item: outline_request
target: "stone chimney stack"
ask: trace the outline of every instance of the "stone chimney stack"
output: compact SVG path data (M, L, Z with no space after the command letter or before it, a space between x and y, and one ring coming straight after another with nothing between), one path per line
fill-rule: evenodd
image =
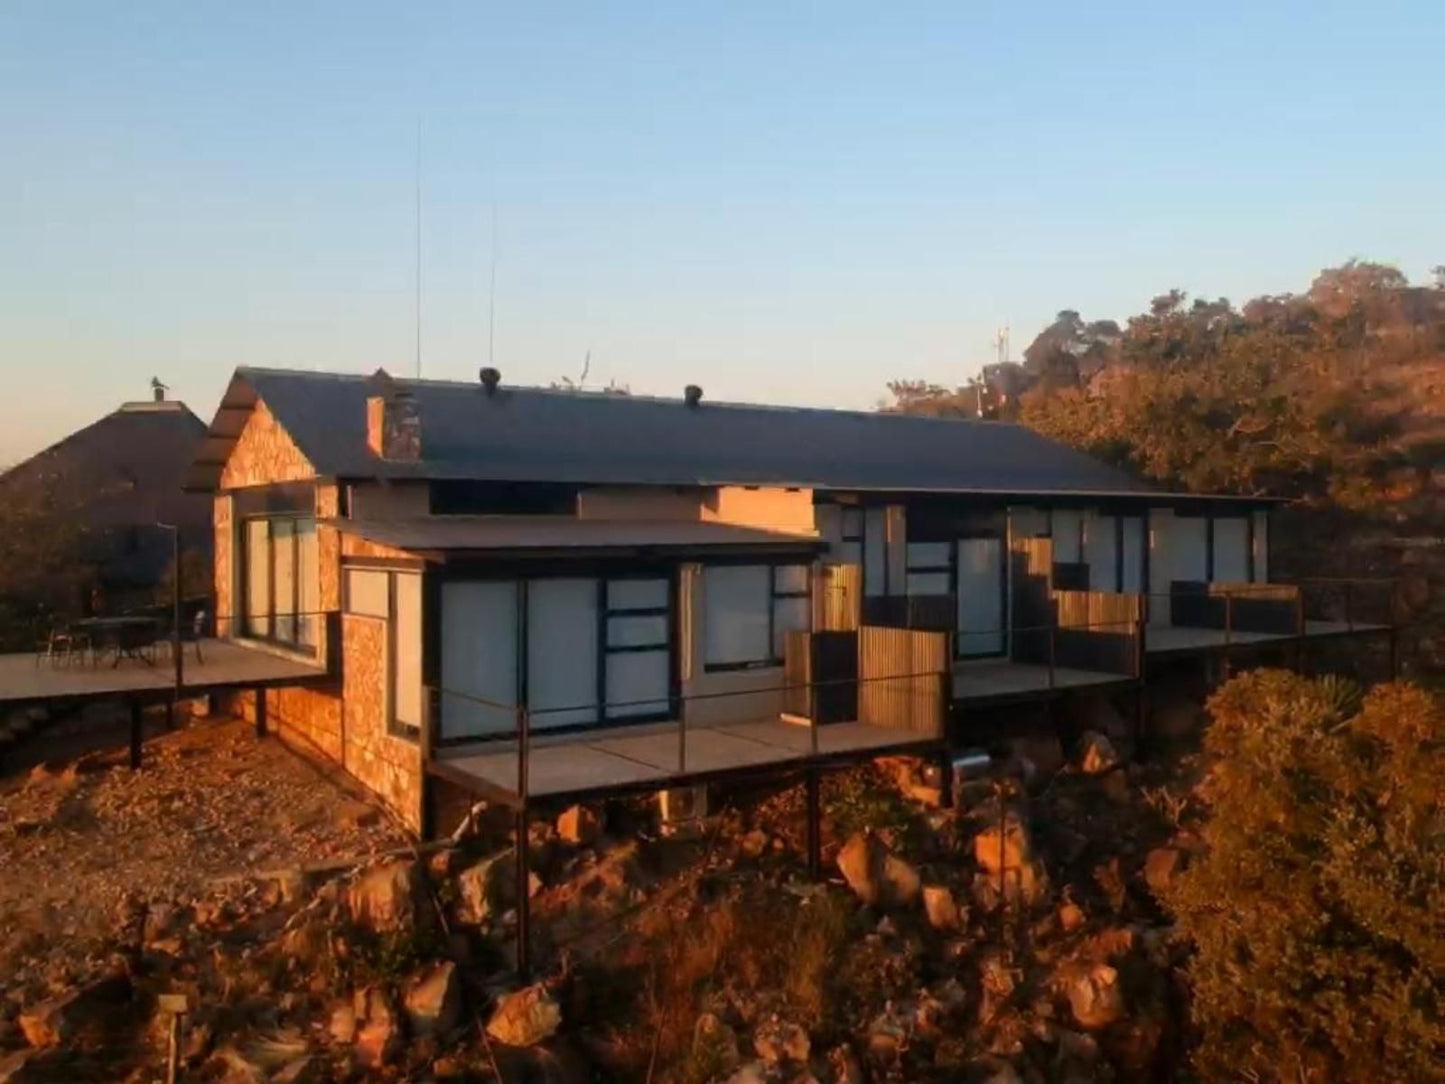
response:
M422 450L421 422L417 402L408 390L401 387L389 378L378 382L380 392L367 398L367 440L370 451L379 458L395 461L415 461L421 458Z

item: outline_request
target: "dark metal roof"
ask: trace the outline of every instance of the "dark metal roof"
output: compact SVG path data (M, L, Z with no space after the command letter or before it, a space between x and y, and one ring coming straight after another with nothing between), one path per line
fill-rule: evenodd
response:
M430 516L405 519L368 521L343 519L329 521L342 531L375 542L416 553L505 552L510 554L567 553L617 550L680 553L723 550L811 553L825 545L817 536L785 533L697 520L661 521L599 520L561 516Z
M213 533L210 501L181 490L185 470L206 435L206 426L180 401L128 403L0 474L0 503L13 508L27 508L75 524L85 533L84 557L99 564L102 578L117 584L149 585L157 582L171 560L172 536L156 527L157 522L180 525L184 547L209 552Z
M261 398L322 476L338 477L409 477L647 485L771 485L848 490L1145 495L1155 491L1126 474L1020 426L1001 422L925 418L898 414L703 402L694 408L670 399L505 386L489 397L479 383L397 380L416 399L421 421L423 458L414 464L382 461L367 449L365 400L376 390L371 376L241 367L225 395L189 484L196 488L213 488L227 453L256 398Z

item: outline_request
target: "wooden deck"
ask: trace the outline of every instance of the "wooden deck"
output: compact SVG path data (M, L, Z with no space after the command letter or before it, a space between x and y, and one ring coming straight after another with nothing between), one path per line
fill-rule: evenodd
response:
M953 676L953 696L955 703L973 703L1012 699L1025 699L1098 686L1107 686L1132 682L1132 676L1118 673L1062 667L1054 667L1051 675L1049 666L1000 660L960 663L955 666Z
M1297 639L1292 634L1265 633L1231 630L1228 634L1222 629L1179 626L1151 626L1146 629L1145 640L1146 652L1151 655L1162 654L1218 651L1228 647L1243 647L1262 644L1287 642ZM1320 638L1389 632L1389 626L1380 624L1350 623L1342 621L1308 620L1306 624L1305 638Z
M174 688L174 669L169 653L162 651L153 666L139 659L125 658L115 667L108 658L97 665L77 662L54 664L31 653L0 654L0 703L64 701L162 695ZM185 691L194 694L225 688L302 683L326 678L326 672L319 666L228 641L208 639L201 642L202 661L197 662L194 645L185 645L183 676Z
M687 726L683 743L679 724L673 722L549 737L534 737L529 750L528 798L553 800L666 785L748 771L803 763L812 758L813 727L777 720ZM432 766L435 773L476 791L515 798L519 786L516 742L483 743L442 753ZM816 727L819 759L865 759L880 752L934 746L943 738L900 729L847 721Z

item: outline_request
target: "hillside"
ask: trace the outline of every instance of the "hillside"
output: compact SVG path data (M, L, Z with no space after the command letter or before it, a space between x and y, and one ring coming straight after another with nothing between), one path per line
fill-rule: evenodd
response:
M1066 309L1031 342L1022 363L1011 368L991 366L983 381L953 389L905 381L892 383L893 409L933 414L985 415L1016 420L1168 488L1204 492L1268 493L1297 499L1278 519L1275 568L1284 575L1397 577L1402 619L1412 627L1406 646L1415 670L1429 674L1445 668L1445 602L1439 586L1445 576L1445 276L1430 287L1412 285L1393 267L1353 261L1321 272L1304 293L1254 298L1241 307L1169 291L1121 326L1112 320L1089 321Z

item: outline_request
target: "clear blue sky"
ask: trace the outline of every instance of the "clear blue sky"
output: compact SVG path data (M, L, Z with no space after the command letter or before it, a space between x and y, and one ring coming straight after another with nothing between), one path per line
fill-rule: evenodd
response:
M413 179L416 124L424 128L424 368L428 375L470 378L486 358L492 205L498 212L495 361L508 381L542 383L576 373L591 350L591 379L669 395L696 381L713 397L872 406L891 376L959 383L988 358L995 325L1012 323L1015 354L1060 307L1122 319L1171 286L1232 299L1305 287L1316 268L1358 255L1395 263L1416 280L1445 258L1445 4L1259 3L1100 5L471 4L3 1L0 5L0 351L13 400L0 436L0 461L17 459L164 379L206 419L236 364L410 371L413 364Z

